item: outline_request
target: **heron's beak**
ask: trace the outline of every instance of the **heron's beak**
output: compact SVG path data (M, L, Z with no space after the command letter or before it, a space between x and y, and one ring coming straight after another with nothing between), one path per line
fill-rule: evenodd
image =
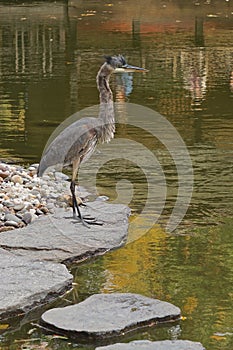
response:
M130 65L129 64L125 64L124 66L117 68L113 71L116 73L131 72L148 72L148 70L144 68L139 67Z

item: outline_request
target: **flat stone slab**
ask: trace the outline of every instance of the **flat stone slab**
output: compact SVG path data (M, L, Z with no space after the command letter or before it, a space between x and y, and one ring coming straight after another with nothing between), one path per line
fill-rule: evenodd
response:
M180 309L169 303L135 294L129 293L114 293L112 294L95 294L84 301L78 304L61 308L57 308L46 311L42 316L41 320L43 325L52 330L61 334L74 338L78 338L79 340L90 341L100 340L105 338L119 336L126 332L148 325L152 325L161 322L165 322L180 319Z
M188 340L175 340L153 341L155 342L144 340L140 340L142 341L133 341L129 343L117 343L112 345L100 347L97 347L96 350L205 350L201 343L197 342L193 342Z
M1 283L0 294L0 319L8 318L28 311L38 306L51 301L58 296L62 294L71 287L73 276L68 271L64 265L55 263L37 261L33 261L23 257L18 257L1 249L0 250L0 279Z
M80 209L84 215L89 215L104 223L101 225L92 225L88 228L81 223L72 218L72 210L57 209L54 215L49 215L38 218L31 224L24 228L5 232L0 234L0 248L13 253L17 255L29 257L30 259L43 260L47 260L57 262L65 262L80 261L92 256L100 254L112 249L122 246L126 242L128 227L128 218L130 214L129 208L120 204L111 204L101 201L87 202L86 207Z

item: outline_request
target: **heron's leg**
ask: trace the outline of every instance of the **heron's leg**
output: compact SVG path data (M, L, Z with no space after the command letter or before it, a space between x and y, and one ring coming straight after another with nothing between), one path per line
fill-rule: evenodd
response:
M79 219L83 224L84 226L89 227L88 223L89 224L92 224L101 225L104 223L96 221L96 219L91 217L83 217L80 210L77 200L75 192L75 185L76 187L75 180L76 176L77 176L80 160L78 160L73 162L73 169L72 178L70 186L70 188L72 196L72 202L73 216L75 219Z
M82 216L81 213L77 200L75 192L75 185L76 187L75 180L77 176L80 162L80 159L76 159L78 160L73 161L73 168L71 184L70 183L70 188L72 196L72 201L73 217L76 218L74 219L79 218L82 223L86 226L88 226L87 225Z
M79 219L82 223L85 226L89 228L88 222L85 220L81 214L75 193L75 181L72 180L71 183L70 188L72 196L72 200L73 218L75 219Z
M78 212L78 216L81 220L82 218L81 214L75 193L75 181L72 180L70 186L70 188L72 196L72 203L73 215L75 218L77 214ZM76 212L77 210L77 213Z

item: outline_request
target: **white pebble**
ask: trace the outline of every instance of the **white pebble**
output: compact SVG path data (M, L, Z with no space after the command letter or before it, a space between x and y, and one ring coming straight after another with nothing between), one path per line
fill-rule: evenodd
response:
M32 214L32 215L36 213L36 210L34 209L29 209L30 214Z
M23 180L21 176L16 174L11 177L11 181L15 184L18 184L16 185L21 184L22 185L23 184Z

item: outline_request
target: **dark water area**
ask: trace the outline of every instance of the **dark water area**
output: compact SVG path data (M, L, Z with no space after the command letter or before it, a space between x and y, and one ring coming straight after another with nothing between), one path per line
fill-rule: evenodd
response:
M131 242L124 248L89 262L71 268L77 284L72 293L56 303L63 305L79 301L94 293L122 291L135 292L171 302L182 309L183 320L175 325L146 330L131 337L135 339L188 339L201 342L208 350L229 350L233 348L233 241L232 237L233 227L232 211L233 205L233 7L232 0L226 1L174 1L72 1L0 1L0 159L27 165L39 161L48 138L58 125L74 113L99 103L95 79L97 71L105 54L123 54L130 63L148 68L149 73L112 76L111 84L115 101L119 103L118 117L125 117L124 102L133 103L149 108L165 117L176 129L185 143L192 161L194 179L192 199L185 217L174 233L166 234L163 224L169 217L175 204L178 190L178 176L176 167L167 149L154 137L132 127L117 128L116 137L143 143L153 153L163 170L167 188L166 201L160 221L144 235L140 233L145 224L144 220L130 228ZM125 177L136 189L132 200L125 199L132 209L132 222L145 204L148 189L145 172L113 160L98 173L98 194L109 196L111 201L116 199L116 183ZM40 316L34 314L25 318L12 320L9 328L0 324L0 348L19 349L26 347L34 350L39 343L52 349L83 348L64 340L49 338L32 326L30 321L36 322ZM99 158L94 155L87 164L80 181L83 186L87 185L93 162ZM159 201L156 197L147 208L147 214L152 216ZM151 121L151 130L156 129L156 119Z

